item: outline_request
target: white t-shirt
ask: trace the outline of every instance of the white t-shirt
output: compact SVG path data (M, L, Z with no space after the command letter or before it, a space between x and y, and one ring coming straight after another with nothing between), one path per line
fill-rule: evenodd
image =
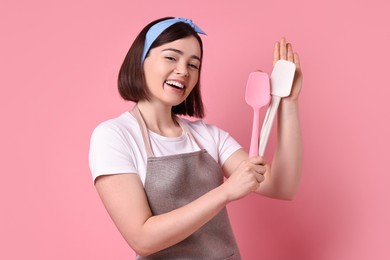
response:
M112 174L133 173L138 174L143 184L145 184L147 156L145 146L139 126L136 120L131 113L125 112L118 117L106 121L99 124L94 130L91 137L89 156L89 164L94 182L98 176ZM226 159L241 147L229 134L213 125L207 124L200 120L192 122L183 118L179 118L180 122L185 124L197 142L195 144L190 137L184 133L178 137L165 137L148 130L152 151L156 157L193 152L201 149L197 143L203 148L222 166Z

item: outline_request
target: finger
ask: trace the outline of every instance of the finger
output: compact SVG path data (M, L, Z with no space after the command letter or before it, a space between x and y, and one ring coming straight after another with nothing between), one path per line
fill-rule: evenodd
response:
M253 156L255 157L251 157L249 160L250 163L257 165L262 165L266 164L266 162L265 158L264 158L260 156Z
M255 172L259 174L264 174L267 170L265 162L264 164L254 165L252 167Z
M262 166L258 166L253 169L255 171L256 175L264 175L266 172L266 168Z
M278 42L276 42L274 46L273 61L273 65L275 65L275 64L280 58L280 43Z
M280 43L280 59L286 60L287 56L286 57L287 53L286 40L284 37L282 37Z
M264 181L265 178L264 175L258 174L256 174L256 179L259 184Z
M287 45L287 60L293 62L294 60L294 55L293 51L292 46L289 42Z
M267 167L265 166L260 166L257 172L262 175L264 175L266 172L267 171Z
M293 63L294 62L296 66L297 71L298 70L299 70L301 69L299 56L298 53L294 53L293 57L294 59Z

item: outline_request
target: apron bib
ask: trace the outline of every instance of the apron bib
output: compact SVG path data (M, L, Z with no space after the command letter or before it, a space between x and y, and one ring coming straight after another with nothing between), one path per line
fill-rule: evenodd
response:
M223 180L223 175L220 166L208 153L204 148L195 152L165 156L155 157L152 151L147 128L140 112L136 105L131 112L137 120L141 130L143 137L148 158L147 161L145 185L144 189L153 215L157 215L162 214L183 206L198 198L206 193L222 184ZM161 259L205 259L212 260L222 259L237 260L241 259L240 255L229 220L226 208L223 208L216 216L194 233L182 241L170 247L146 257L136 256L136 259L144 260ZM185 134L187 134L192 141L196 143L196 141L188 129L178 120Z

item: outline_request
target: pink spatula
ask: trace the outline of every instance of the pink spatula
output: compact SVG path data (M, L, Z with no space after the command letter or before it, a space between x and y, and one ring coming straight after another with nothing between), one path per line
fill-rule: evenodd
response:
M249 155L254 156L258 154L259 138L260 129L259 120L259 114L261 107L262 107L268 104L270 97L270 87L269 78L268 74L260 71L250 73L247 83L246 90L245 99L248 105L252 107L254 112L253 121L252 133L250 147Z
M284 60L280 60L276 62L270 78L271 84L271 93L272 99L265 116L260 136L260 146L258 152L260 156L264 155L266 147L272 127L273 123L281 98L289 96L290 94L295 72L296 67L294 63L289 61Z

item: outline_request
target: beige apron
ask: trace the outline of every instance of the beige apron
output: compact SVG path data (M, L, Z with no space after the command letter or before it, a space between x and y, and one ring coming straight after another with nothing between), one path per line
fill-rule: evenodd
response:
M148 158L147 163L145 184L144 187L153 215L157 215L162 214L183 206L187 204L223 183L223 176L220 166L208 153L205 149L194 152L167 156L155 157L151 148L148 132L148 130L137 106L131 112L138 122L142 133ZM241 259L239 251L230 224L226 208L223 208L216 216L194 233L179 243L163 250L146 257L137 256L136 259L146 260L151 259L205 259L212 260L222 259L237 260ZM196 144L195 139L185 125L180 124L183 130Z

